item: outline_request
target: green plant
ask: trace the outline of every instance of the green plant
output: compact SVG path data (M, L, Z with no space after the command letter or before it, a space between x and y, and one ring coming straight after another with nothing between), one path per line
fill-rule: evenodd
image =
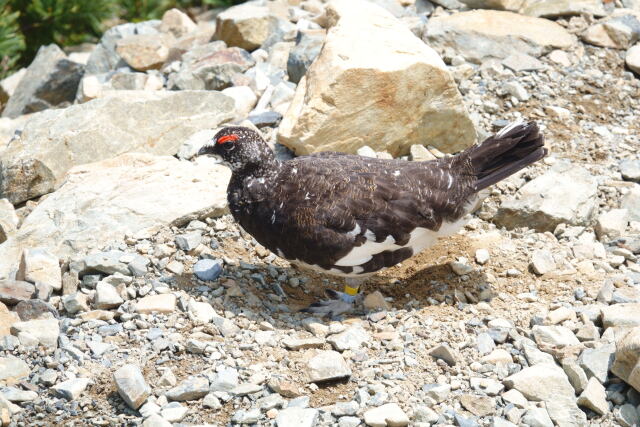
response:
M172 0L119 0L118 3L119 9L118 13L119 17L128 22L137 22L155 19L160 19L165 11L171 8L176 2Z
M18 24L19 12L11 10L8 6L9 0L0 0L0 78L4 78L13 68L18 61L25 48L25 43Z

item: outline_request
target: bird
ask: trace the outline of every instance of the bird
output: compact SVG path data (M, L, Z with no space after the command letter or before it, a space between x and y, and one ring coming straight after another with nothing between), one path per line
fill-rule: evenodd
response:
M315 302L302 311L322 316L335 317L352 310L362 284L369 276L399 263L432 246L440 238L452 235L465 225L467 216L479 202L479 192L548 155L537 123L520 120L511 123L479 144L475 144L455 155L429 161L413 162L401 159L379 159L336 152L319 152L286 160L279 160L258 132L247 127L233 126L224 127L198 151L198 155L213 155L232 169L227 191L228 206L235 221L258 242L272 252L298 266L345 278L344 292L327 290L328 299Z

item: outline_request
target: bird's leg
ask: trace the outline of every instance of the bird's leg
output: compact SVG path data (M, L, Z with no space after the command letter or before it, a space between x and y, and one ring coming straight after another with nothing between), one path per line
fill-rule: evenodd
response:
M362 278L346 278L346 283L344 288L344 292L339 292L329 289L328 288L325 292L329 298L328 300L319 301L312 304L308 307L302 310L304 312L316 314L323 316L334 317L353 310L354 304L359 296L359 287L362 282Z

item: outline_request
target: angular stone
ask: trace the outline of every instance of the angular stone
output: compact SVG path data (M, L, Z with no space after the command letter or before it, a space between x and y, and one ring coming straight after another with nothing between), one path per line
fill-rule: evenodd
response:
M15 310L21 320L24 321L43 319L58 318L59 316L57 310L50 304L44 301L37 299L30 299L32 300L22 301L16 305Z
M6 277L17 264L23 247L42 246L56 256L63 258L85 251L92 247L99 247L142 230L148 230L167 225L183 225L194 219L220 215L226 207L226 187L230 174L229 168L216 164L214 159L202 157L195 162L182 162L172 157L156 157L144 154L126 154L113 159L77 168L68 175L64 186L38 205L26 219L17 235L0 246L0 278Z
M137 313L148 314L153 312L164 313L172 313L176 307L176 296L170 293L168 294L152 295L139 299L135 305L135 309Z
M520 13L530 16L549 18L556 18L560 17L587 14L598 16L604 16L607 14L602 5L602 0L525 0L521 8Z
M198 302L192 299L191 299L187 306L188 313L190 318L195 322L199 324L208 323L216 316L216 312L209 302Z
M5 197L15 204L50 192L60 187L65 180L67 172L74 166L113 158L126 152L145 152L158 155L174 155L184 140L198 130L216 126L222 122L232 119L234 114L234 103L232 99L216 92L208 91L114 91L107 96L79 105L74 105L61 110L48 110L33 116L27 123L20 135L3 154L1 160L0 197ZM135 129L130 128L132 122L136 123ZM193 111L201 112L194 115Z
M522 418L522 421L525 425L533 427L553 427L554 424L550 418L548 413L545 408L532 408L526 412ZM567 424L568 427L573 424Z
M210 389L212 392L221 391L229 391L236 387L238 384L239 375L237 369L225 367L218 371L215 375L210 381Z
M329 350L331 351L321 351L309 360L306 371L310 382L321 382L345 378L351 376L351 371L343 357L338 352Z
M561 326L546 326L536 325L531 329L535 340L538 345L545 345L555 347L563 347L573 345L579 345L580 343L573 332L568 328Z
M16 213L13 205L6 199L0 199L0 244L7 240L8 237L15 234L18 228L19 219Z
M188 15L177 9L174 8L167 11L163 14L161 23L159 28L161 32L170 33L175 37L179 38L198 29L197 25L190 19Z
M510 229L517 227L529 227L540 232L553 231L558 224L563 223L575 225L585 224L589 222L597 206L597 179L582 167L566 162L558 162L544 174L528 182L518 190L519 197L505 200L492 220L498 224Z
M186 380L166 392L165 395L169 400L178 401L187 401L200 399L209 393L209 380L204 377L197 376Z
M24 281L10 280L0 280L0 301L8 305L15 305L22 301L30 300L34 296L35 290L35 286L32 284Z
M370 409L364 412L364 420L367 425L373 427L384 427L388 426L395 427L400 427L409 425L410 419L397 403L388 403L376 408Z
M253 90L247 86L232 86L234 87L229 87L222 90L223 94L232 98L235 102L236 116L240 119L246 118L255 106L258 99Z
M187 407L185 407L178 402L171 402L168 404L163 406L161 412L161 416L167 421L172 423L181 421L185 417L189 410Z
M97 284L96 288L96 292L94 300L94 305L96 309L109 309L117 307L121 305L124 301L117 290L111 285L103 281L102 281Z
M556 264L552 254L547 250L537 250L532 254L531 261L531 266L534 272L539 275L543 275L551 271L555 270Z
M11 327L11 333L17 335L20 333L27 333L34 337L38 342L41 345L47 348L57 348L58 344L58 338L60 334L60 328L58 319L37 319L19 322L14 323Z
M615 359L611 368L612 372L633 387L636 391L640 392L640 325L617 334L616 341L616 346Z
M586 387L577 400L578 405L584 407L588 408L601 415L603 415L609 412L609 406L607 399L606 391L603 385L593 376L589 381Z
M387 151L393 155L406 154L412 145L428 142L442 151L455 152L465 148L475 142L475 132L454 81L443 62L434 51L419 40L399 21L383 9L359 0L330 3L327 10L330 25L324 47L298 85L292 102L279 127L278 141L301 155L326 150L355 153L360 146L368 145L376 151ZM410 122L406 120L406 111L412 111ZM416 98L410 94L418 92L424 95ZM455 130L451 126L452 121L456 123Z
M190 251L194 249L201 243L202 239L202 232L198 230L176 236L175 241L177 246L181 249L186 252Z
M87 295L80 293L74 293L64 297L62 301L65 309L69 314L76 314L76 313L89 310L88 299Z
M133 35L119 40L116 44L116 51L132 69L143 71L160 68L169 56L169 48L172 44L173 38L164 34L144 34L140 35Z
M636 44L636 45L627 50L625 57L625 62L628 68L640 75L640 44Z
M453 351L447 344L442 344L429 351L429 354L433 357L437 359L441 359L446 362L450 366L456 365L456 359L455 355Z
M602 47L620 49L630 49L640 38L640 22L639 18L631 14L616 16L595 24L591 26L583 32L582 39L588 43Z
M575 360L570 359L566 359L562 361L562 367L569 380L575 391L578 394L582 393L588 382L587 376L583 369Z
M465 409L474 415L482 417L489 415L496 412L496 400L486 396L479 396L468 394L464 394L459 397L459 401Z
M265 6L259 6L251 3L247 3L228 8L217 16L216 21L216 31L214 37L218 40L223 40L228 46L236 46L251 51L261 46L274 31L276 31L278 26L283 24L284 21L271 12L269 8Z
M631 327L640 326L640 316L637 314L640 313L640 303L626 303L622 304L618 304L607 306L601 308L602 317L602 321L604 328L615 327Z
M298 83L306 73L308 69L320 52L326 37L326 30L313 30L301 31L297 34L295 47L290 52L287 62L287 72L291 82Z
M131 409L137 410L146 400L151 393L151 389L146 382L142 373L138 366L132 364L128 364L123 366L114 372L113 377L118 393Z
M619 162L619 166L621 174L624 180L640 183L640 159L624 159Z
M28 68L24 76L20 81L2 113L2 117L14 118L21 115L40 111L66 103L72 103L75 97L76 91L84 70L82 65L69 60L61 49L55 43L47 46L40 46L35 58Z
M314 427L318 419L319 413L318 409L310 408L291 407L279 411L275 421L277 427Z
M422 389L427 395L438 403L442 402L448 398L452 387L448 384L425 384Z
M45 248L29 248L23 250L18 271L16 275L16 279L34 283L43 283L55 290L60 290L62 286L62 274L58 258L50 253Z
M288 338L283 340L283 344L287 349L295 351L303 349L316 348L321 348L325 345L325 340L320 338L304 338L300 339Z
M197 261L193 268L193 271L197 278L204 281L213 281L217 279L223 271L222 262L221 260L204 259Z
M146 418L142 423L142 427L172 427L172 423L163 418L161 415L157 414L152 414Z
M629 215L627 209L613 209L598 216L596 222L595 230L599 240L603 241L607 239L613 239L624 235L629 219Z
M90 379L86 378L75 378L60 383L52 387L56 394L70 401L75 400L80 397L87 387L91 381Z
M640 424L640 414L632 404L627 403L619 407L614 411L614 415L617 421L624 427L632 427Z
M29 366L22 360L12 356L0 357L0 380L8 384L13 384L29 376L30 372Z
M613 344L607 344L596 348L588 348L583 351L579 357L578 362L585 371L588 378L594 377L603 384L607 381L608 373L612 365L614 359L615 347Z
M490 58L504 59L515 52L538 57L556 48L565 49L570 48L575 42L575 37L570 34L562 27L554 22L538 18L525 16L505 11L481 10L475 10L430 18L424 38L429 45L441 51L448 48L461 55L469 62L479 64Z
M364 342L368 342L371 338L368 332L364 330L361 326L353 326L340 333L329 336L327 340L337 351L356 350L360 348Z
M586 415L577 407L574 390L562 369L554 365L542 364L526 368L519 372L506 378L504 384L519 391L529 400L544 401L550 417L557 425L586 425Z

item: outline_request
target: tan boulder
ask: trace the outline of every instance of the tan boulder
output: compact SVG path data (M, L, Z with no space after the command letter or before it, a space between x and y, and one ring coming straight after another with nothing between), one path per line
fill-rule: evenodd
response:
M621 333L617 334L615 359L611 369L614 374L622 379L638 391L640 391L640 327L637 327L625 330Z
M19 222L19 219L16 213L13 205L6 199L0 199L0 244L7 240L8 237L14 234L17 230Z
M626 52L625 61L627 66L633 71L640 74L640 43L632 47Z
M160 68L169 57L169 50L174 40L170 34L137 34L122 39L117 42L116 51L132 68L139 71L143 71Z
M278 140L299 154L307 154L319 151L337 151L355 153L359 147L367 145L376 151L387 151L394 155L406 154L413 144L430 144L445 152L459 151L475 142L475 131L453 79L440 57L410 32L403 24L382 8L359 0L336 0L327 6L327 15L331 25L323 49L298 85L293 100L280 125Z
M525 2L525 0L460 0L460 2L466 5L471 9L485 9L504 10L517 12L522 6Z
M558 24L546 19L520 15L512 12L491 10L474 10L446 16L439 16L430 19L424 37L425 41L440 51L450 49L466 58L466 60L478 64L490 58L504 59L516 52L538 57L556 48L565 49L569 48L575 43L576 38Z
M177 9L174 8L164 12L160 26L160 31L166 33L170 33L177 38L178 38L195 31L199 28L187 14Z
M286 20L282 19L279 15L286 12L280 11L275 4L277 2L273 2L266 6L261 6L250 3L241 4L229 8L217 15L216 22L216 30L214 36L215 40L222 40L229 46L236 46L250 51L258 48L264 43L273 31L280 27L286 32L294 27Z
M550 18L555 18L565 16L588 14L596 16L605 16L606 12L603 7L603 0L525 0L520 10L521 14L530 16Z

